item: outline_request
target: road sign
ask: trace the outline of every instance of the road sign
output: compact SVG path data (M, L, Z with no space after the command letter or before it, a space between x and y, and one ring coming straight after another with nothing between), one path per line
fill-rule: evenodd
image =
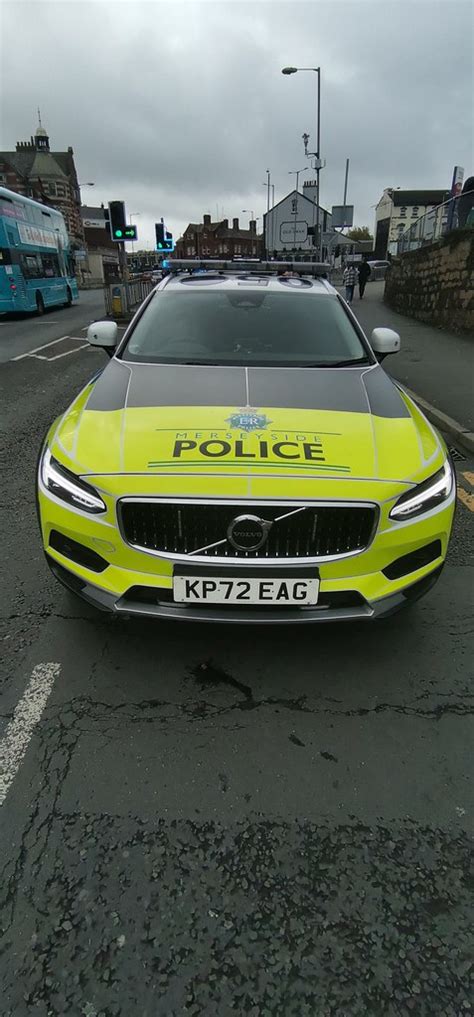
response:
M331 224L333 228L338 229L336 228L352 227L353 223L354 210L354 206L346 205L339 206L332 206L332 212L331 210L332 220Z
M304 221L290 221L282 222L280 226L280 239L281 243L291 245L297 245L306 241L308 234L308 224Z

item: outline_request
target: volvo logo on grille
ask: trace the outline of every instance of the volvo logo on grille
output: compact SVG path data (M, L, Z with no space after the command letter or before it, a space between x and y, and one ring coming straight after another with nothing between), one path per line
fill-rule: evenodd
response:
M250 514L245 514L237 517L232 520L227 530L227 538L231 544L236 550L243 551L255 551L262 547L266 542L272 522Z

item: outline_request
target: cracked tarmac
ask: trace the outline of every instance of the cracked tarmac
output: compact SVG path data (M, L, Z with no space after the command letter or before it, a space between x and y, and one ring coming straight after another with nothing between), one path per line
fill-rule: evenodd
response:
M460 505L450 561L436 590L410 612L374 626L250 630L116 621L68 598L47 572L37 538L32 479L40 434L88 376L80 362L48 366L48 387L42 380L43 364L5 365L7 490L12 491L2 530L8 558L2 603L0 738L38 661L56 660L62 668L4 805L0 825L0 1017L180 1017L184 1015L271 1017L460 1017L473 1012L472 809L472 515Z

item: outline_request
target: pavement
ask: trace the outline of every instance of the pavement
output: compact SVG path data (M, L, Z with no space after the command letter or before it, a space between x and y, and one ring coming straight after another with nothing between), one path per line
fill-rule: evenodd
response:
M66 334L80 338L97 308L88 292L73 323L65 309L41 335L47 351L39 354L34 320L17 334L7 323L0 326L4 472L2 535L6 562L0 597L3 653L0 662L0 762L7 737L16 750L16 773L0 784L1 1017L181 1017L185 1015L271 1017L457 1017L472 1013L474 980L472 945L472 657L474 460L457 461L460 497L448 562L436 590L406 612L373 625L251 629L117 620L73 599L51 579L40 548L34 501L34 471L40 440L50 422L104 362L104 353L81 344L57 360L49 343ZM371 315L372 293L356 313Z
M383 302L384 281L368 283L362 301L355 295L352 308L369 338L374 327L383 326L392 328L400 334L402 342L400 354L385 359L384 368L415 395L423 409L437 426L448 431L453 440L458 440L474 454L474 335L461 335L428 325L393 311Z

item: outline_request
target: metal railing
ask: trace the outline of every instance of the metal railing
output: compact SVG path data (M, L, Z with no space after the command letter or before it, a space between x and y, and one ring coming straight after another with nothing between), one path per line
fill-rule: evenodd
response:
M118 317L130 317L139 307L149 293L155 288L156 284L149 278L140 277L126 282L113 282L105 286L104 291L105 307L107 315Z
M397 241L397 254L402 254L432 243L453 230L469 227L474 227L474 189L435 207L413 222L401 235Z

